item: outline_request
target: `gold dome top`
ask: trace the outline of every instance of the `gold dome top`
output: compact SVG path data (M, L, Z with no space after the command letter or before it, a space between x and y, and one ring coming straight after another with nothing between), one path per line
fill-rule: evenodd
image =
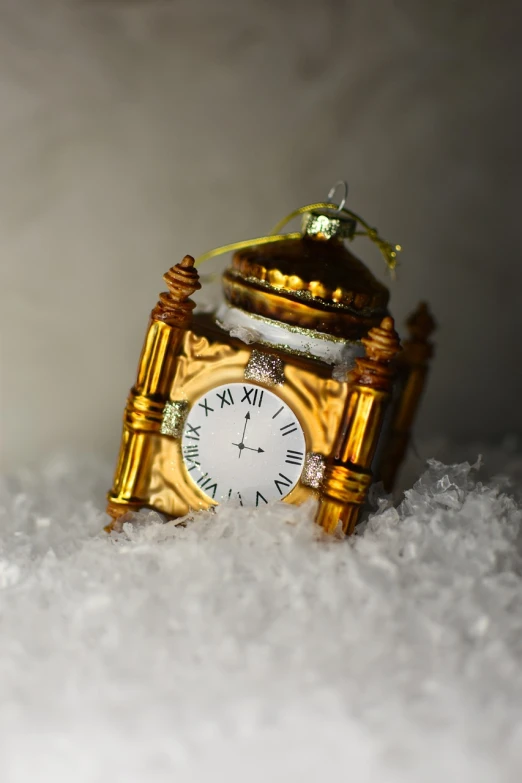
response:
M278 320L292 325L324 332L347 339L360 339L387 314L389 290L376 279L363 263L346 248L340 237L353 235L353 228L334 214L331 219L338 225L331 227L324 215L311 215L305 219L302 237L245 249L234 253L231 266L225 271L223 278L225 296L230 304L251 313Z

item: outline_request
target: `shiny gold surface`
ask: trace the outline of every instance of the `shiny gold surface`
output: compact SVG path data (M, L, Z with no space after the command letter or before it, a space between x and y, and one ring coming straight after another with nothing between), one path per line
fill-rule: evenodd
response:
M253 248L236 253L232 260L231 270L245 279L251 278L268 284L283 294L306 293L309 297L322 299L325 306L333 304L351 307L355 312L366 308L382 310L386 308L390 293L372 274L365 265L350 252L340 241L304 238L270 246L269 253L267 248Z
M409 339L404 342L404 348L398 359L400 393L395 403L392 415L390 435L383 454L380 476L387 491L392 491L397 473L407 451L415 418L423 393L429 369L429 363L433 355L433 345L429 339L436 328L436 324L426 304L422 302L407 321Z
M121 505L122 513L130 506L150 506L173 517L183 516L191 510L207 508L215 504L190 480L181 455L180 440L159 434L160 421L155 432L133 431L142 421L126 416L120 459L113 490L109 496L112 512ZM233 339L203 316L194 321L193 328L183 334L175 360L169 366L173 368L166 399L191 402L212 388L227 383L242 382L253 348ZM346 384L333 380L328 367L317 361L287 356L284 360L284 384L271 389L294 410L304 430L307 450L327 456L332 448L343 411L348 388ZM148 337L141 361L139 377L162 378L164 373L149 370L153 364L163 365L171 359L157 352L158 341ZM283 501L300 504L315 493L314 488L299 483ZM158 400L151 400L151 409L157 410ZM162 339L161 345L168 346L170 340ZM151 388L157 388L158 384L149 382ZM283 355L273 352L280 359Z
M331 457L328 461L322 486L323 496L315 521L327 532L333 533L340 521L344 533L351 534L355 527L360 509L365 500L372 478L370 468L379 439L386 406L392 389L393 373L392 361L401 348L392 318L386 317L378 328L372 329L364 340L366 358L356 358L356 366L349 376L350 393L346 403L343 425L339 429L339 436Z
M370 468L382 429L383 416L394 383L395 359L399 346L392 319L386 315L388 292L333 234L317 214L309 225L312 236L292 237L235 253L231 268L224 273L224 290L229 302L255 317L281 323L295 331L336 339L361 341L367 356L358 359L346 382L333 379L331 367L316 359L291 352L290 346L247 345L218 327L210 316L191 317L194 304L188 297L200 286L192 257L187 256L164 276L169 290L161 295L149 322L135 384L127 401L120 452L113 487L109 495L108 513L116 520L127 511L149 506L175 519L216 504L191 480L181 455L181 413L186 413L194 401L216 386L247 380L272 389L297 415L305 435L307 459L300 481L283 501L298 504L321 491L322 497L316 520L329 533L340 524L344 533L353 533L372 478ZM424 384L432 345L427 340L431 318L422 307L409 322L410 336L400 360L402 392L393 412L390 443L384 448L383 479L392 481L398 462L404 454L415 412Z

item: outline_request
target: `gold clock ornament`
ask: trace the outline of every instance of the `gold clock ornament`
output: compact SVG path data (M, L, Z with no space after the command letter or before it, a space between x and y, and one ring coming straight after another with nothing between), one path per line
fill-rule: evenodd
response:
M319 498L317 521L328 533L340 527L347 534L353 533L372 480L382 479L389 491L407 446L432 352L430 337L435 325L424 303L409 320L410 337L402 348L388 309L389 291L348 248L345 242L364 234L378 245L390 270L394 270L400 248L385 242L371 225L341 204L332 203L333 190L326 201L297 208L267 236L211 250L196 262L188 255L164 275L167 288L152 311L134 385L125 408L121 447L108 507L112 521L108 529L118 526L124 513L146 507L155 509L172 519L222 503L261 507L277 501L299 504L311 497ZM233 250L232 261L222 276L225 300L214 313L193 313L192 294L201 287L196 263ZM296 216L302 216L301 232L281 233L283 226Z

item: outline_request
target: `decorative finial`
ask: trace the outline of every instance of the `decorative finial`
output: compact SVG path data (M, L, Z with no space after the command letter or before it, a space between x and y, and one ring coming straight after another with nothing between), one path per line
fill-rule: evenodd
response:
M409 317L406 322L410 338L416 342L427 342L429 338L436 329L436 323L432 315L426 302L421 302L413 313Z
M367 359L377 362L390 362L400 350L400 342L399 337L394 327L394 321L392 317L386 316L382 321L379 327L375 327L371 329L366 337L361 340L365 347Z
M194 266L194 258L187 254L181 262L172 267L163 277L168 287L169 292L162 292L159 296L159 301L152 313L153 319L164 321L174 326L183 327L187 325L195 304L189 297L201 287L198 273Z

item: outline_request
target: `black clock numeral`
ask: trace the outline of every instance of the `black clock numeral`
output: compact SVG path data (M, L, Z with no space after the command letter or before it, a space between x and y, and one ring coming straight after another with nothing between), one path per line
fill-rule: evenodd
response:
M278 490L280 495L283 495L283 490L282 492L281 486L285 487L291 486L292 482L288 477L281 473L279 473L280 479L274 479L274 482Z
M216 494L217 488L217 483L213 482L213 478L209 477L208 473L206 473L198 479L196 483L203 489L204 489L206 494L210 494L212 490L212 498L214 499Z
M258 491L256 491L256 507L259 506L259 502L260 498L265 504L268 504L268 502L264 496Z
M272 416L272 419L274 419L284 410L284 406L280 406L282 407Z
M239 491L235 493L237 496L239 500L240 505L243 506L242 498L240 493ZM233 490L230 488L228 494L228 498L230 501Z
M214 410L215 409L211 408L207 402L206 397L203 402L204 403L198 403L199 407L200 407L204 408L205 412L205 416L208 417L208 413L209 411L213 412Z
M297 427L294 421L291 423L287 424L280 428L281 433L282 432L283 436L285 436L294 432L297 431Z
M196 444L190 445L184 447L183 451L183 455L186 460L192 464L188 467L188 471L190 472L195 469L200 467L199 456L199 446Z
M296 450L288 449L286 455L285 462L289 464L300 465L302 464L303 456L304 458L304 453Z
M186 438L194 440L199 440L200 438L199 430L200 430L202 425L194 426L187 422L187 430L185 434Z
M264 391L253 387L249 389L243 386L244 395L241 400L241 402L247 400L250 405L255 406L261 407ZM258 398L258 392L259 394L259 401Z
M217 392L217 396L221 402L221 408L223 408L225 404L228 405L234 405L234 400L232 396L231 390L227 388L223 393Z

